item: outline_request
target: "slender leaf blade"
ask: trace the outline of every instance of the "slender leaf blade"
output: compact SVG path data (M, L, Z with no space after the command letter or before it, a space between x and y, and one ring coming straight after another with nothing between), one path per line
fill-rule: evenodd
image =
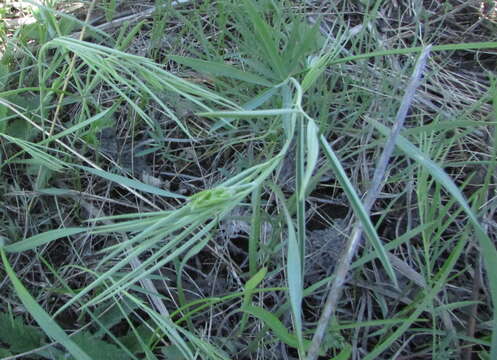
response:
M89 231L87 228L81 228L73 227L71 228L65 228L52 230L41 233L30 237L24 240L19 241L5 246L4 248L6 252L15 253L31 250L35 248L49 243L55 240L83 232Z
M319 147L318 128L313 120L309 119L308 122L306 132L306 148L307 152L305 170L302 181L302 188L300 192L301 201L306 194L306 190L308 186L314 170L317 164L319 152Z
M50 337L62 345L78 360L92 360L65 332L39 304L34 299L17 277L8 260L3 249L0 249L0 253L4 266L5 270L13 285L19 297L23 304L38 324L44 331Z
M477 217L467 202L461 191L443 169L430 159L420 150L413 144L404 137L399 135L396 141L396 145L408 156L427 169L427 170L457 201L467 215L469 220L473 226L481 247L481 251L488 274L493 305L497 307L497 273L495 269L497 266L497 251L491 239L490 239L481 225ZM491 353L493 357L497 358L497 312L494 312ZM390 131L387 127L376 121L371 121L374 126L384 135L388 135Z
M273 85L270 82L259 76L248 72L243 71L229 65L211 61L200 60L187 57L174 55L170 57L174 61L192 68L197 71L214 75L227 77L258 85L269 86Z
M353 208L354 212L361 222L363 228L377 253L380 260L387 273L394 283L397 284L396 276L392 265L388 257L387 251L383 245L361 201L352 184L346 174L338 158L332 149L325 137L322 134L319 139L324 152L332 169L337 177L350 203Z
M110 173L106 171L92 168L80 165L76 166L88 172L106 179L131 188L149 193L156 195L172 198L183 199L187 199L187 197L182 195L173 193L141 182L136 180L132 179L119 175Z

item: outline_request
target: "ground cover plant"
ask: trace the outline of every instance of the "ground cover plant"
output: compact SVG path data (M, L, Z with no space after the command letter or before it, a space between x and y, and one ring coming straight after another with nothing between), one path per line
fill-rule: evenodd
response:
M432 0L244 1L51 1L0 3L0 273L0 359L497 359L497 320L494 309L497 298L497 253L495 247L496 103L496 28L494 1Z

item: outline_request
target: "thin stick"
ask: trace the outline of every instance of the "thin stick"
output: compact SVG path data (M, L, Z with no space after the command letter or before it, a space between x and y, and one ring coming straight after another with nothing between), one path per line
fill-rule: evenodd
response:
M370 189L367 193L364 203L365 210L368 214L381 189L387 166L394 149L396 140L404 124L407 113L415 94L415 92L420 83L422 73L425 67L427 59L431 49L431 45L428 45L422 52L418 60L396 116L394 125L378 162ZM320 347L324 337L326 330L340 298L347 275L350 269L350 265L360 243L362 236L363 229L361 224L358 220L353 228L352 233L346 246L343 252L334 274L334 281L330 290L309 349L307 356L307 360L315 360L319 354Z

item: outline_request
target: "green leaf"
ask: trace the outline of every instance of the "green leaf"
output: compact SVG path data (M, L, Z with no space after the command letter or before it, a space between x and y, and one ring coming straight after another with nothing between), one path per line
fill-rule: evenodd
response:
M243 311L249 314L254 316L262 321L273 331L275 336L284 343L294 348L299 348L299 343L296 337L287 331L286 327L283 324L274 314L260 307L254 306L247 306L243 308Z
M90 356L79 347L64 331L41 306L37 303L18 279L7 258L3 249L0 249L0 253L4 266L5 270L11 281L21 301L27 310L48 336L56 341L66 348L75 358L77 360L92 360Z
M276 116L290 114L295 114L300 112L294 109L267 109L263 110L250 110L228 111L217 111L197 113L198 116L209 117L221 117L244 118L250 118L262 116Z
M242 305L242 311L245 307L250 306L252 296L252 292L257 286L264 278L267 273L267 268L263 267L246 282L244 289L244 293ZM242 333L245 327L247 320L247 314L243 314L240 324L238 335Z
M143 348L144 344L149 344L159 339L159 334L153 331L154 326L153 322L149 320L149 321L143 323L134 329L130 329L127 335L119 338L119 340L131 353L135 354L143 352Z
M352 351L352 347L350 344L346 344L346 346L341 350L339 354L331 359L329 360L347 360L351 358Z
M149 193L157 195L166 197L182 199L186 199L186 197L182 195L173 193L141 182L136 180L131 179L126 177L110 173L106 171L87 167L80 165L75 165L75 166L95 175L102 177L106 179L128 187Z
M46 244L58 239L73 235L79 233L84 232L89 230L86 228L64 228L60 229L52 230L39 234L35 235L24 240L20 241L4 246L5 251L12 253L27 251Z
M279 200L285 216L287 224L288 240L288 247L286 267L287 273L288 288L293 322L299 345L298 348L300 353L304 353L303 344L301 310L301 305L303 297L303 285L302 264L303 260L300 256L300 250L291 216L285 204L284 197L280 189L275 186L271 187Z
M273 33L273 29L266 23L256 8L252 0L244 0L244 4L255 31L254 34L258 39L261 44L265 54L264 54L271 62L273 68L281 80L286 76L284 69L283 60L279 52L279 47L271 34Z
M308 121L306 135L306 148L307 152L305 170L302 181L302 188L300 193L301 201L305 196L307 188L317 163L319 152L319 146L318 129L316 125L313 120L309 119Z
M269 86L273 85L270 82L259 76L251 73L240 70L232 66L215 62L196 59L180 56L171 56L171 59L181 64L188 66L197 71L218 76L223 76L259 85Z
M398 136L396 144L404 153L426 169L436 181L444 187L457 201L467 215L470 222L475 230L475 234L481 246L481 252L489 278L492 300L494 307L497 306L497 273L495 269L497 266L497 251L492 241L488 236L478 220L478 218L470 207L462 193L445 171L430 159L414 145L402 136ZM494 315L492 327L492 345L491 349L492 357L497 358L497 312L494 311ZM372 120L372 124L383 134L388 137L390 130L385 126L376 121Z
M5 349L1 349L0 347L0 357L3 357L1 358L12 356L13 354Z
M99 329L93 333L93 337L100 338L105 335L106 331L116 325L128 316L131 312L135 311L138 307L138 305L126 298L123 298L120 302L115 301L115 302L104 303L98 306L95 310L94 315L99 318Z
M4 105L0 103L0 133L5 133L8 129L8 121L7 114L9 113L9 109ZM0 157L0 161L1 163L1 159Z
M0 312L0 342L4 343L8 346L8 350L13 353L21 353L33 350L43 345L44 343L44 334L37 328L25 324L21 318L17 317L9 316L9 314Z
M87 332L80 332L72 337L72 340L83 350L90 356L92 360L127 360L131 358L125 353L117 346L103 341L94 337L91 333Z
M247 293L250 293L250 291L256 288L264 278L267 273L267 268L263 267L253 276L247 281L244 288Z
M324 152L333 171L340 183L353 209L355 214L360 220L364 230L376 251L381 262L387 273L396 286L397 284L396 275L389 260L387 252L382 243L361 201L340 162L338 158L324 136L322 134L319 139Z
M297 19L293 19L291 32L286 43L286 47L282 53L282 57L286 60L288 70L295 71L307 54L312 51L317 49L319 47L317 43L319 38L321 35L319 31L320 21L318 20L311 27L307 22Z
M5 64L1 63L0 64L0 91L3 91L6 86L8 82L9 78L11 72L9 70L9 66Z
M161 350L162 353L165 357L165 359L172 360L185 360L184 356L180 350L176 345L172 344L172 345L162 347Z
M36 134L33 130L33 127L26 121L22 119L18 118L10 122L8 125L6 133L7 135L14 136L22 140L30 141Z

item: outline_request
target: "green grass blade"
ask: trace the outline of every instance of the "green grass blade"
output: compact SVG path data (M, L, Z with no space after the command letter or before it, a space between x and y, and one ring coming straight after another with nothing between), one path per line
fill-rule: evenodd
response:
M208 73L217 76L222 76L231 78L258 85L271 86L272 83L259 76L251 73L240 70L232 66L211 61L200 60L187 57L174 55L170 57L174 61L192 68L197 71L204 73Z
M109 108L99 113L84 121L82 121L71 127L55 135L53 135L42 141L37 144L40 145L44 145L50 142L75 132L87 126L108 116L116 110L116 106L111 107L113 108Z
M323 135L320 135L320 143L329 163L342 187L353 209L355 214L359 219L368 238L371 242L380 260L388 275L395 284L397 284L396 276L388 257L387 251L384 247L370 219L368 214L365 210L362 203L353 186L346 174L339 160Z
M252 207L251 228L249 240L249 274L254 277L257 267L257 262L259 246L261 227L261 185L257 185L251 195L252 203Z
M457 201L467 215L470 222L473 226L475 230L475 234L480 244L482 254L489 279L493 305L497 307L497 273L495 269L497 266L497 251L492 241L488 236L482 227L477 217L467 202L464 196L446 172L430 159L414 145L405 138L400 135L396 142L397 146L408 156L425 168ZM491 353L494 358L497 358L497 312L494 312ZM390 130L385 126L373 120L372 123L383 135L388 136Z
M286 266L288 282L288 288L294 326L295 331L299 342L299 352L302 356L305 352L303 344L302 323L302 308L301 308L303 296L303 283L302 264L303 260L300 256L300 249L292 219L286 206L284 196L280 189L275 186L271 187L279 200L284 213L287 224L288 240L287 262Z
M332 65L365 59L373 57L395 55L409 54L421 52L426 48L421 46L419 47L403 48L379 51L351 56L330 61L329 65ZM490 49L493 48L497 48L497 42L477 42L473 43L464 43L454 44L436 45L431 48L431 52L438 51L465 50Z
M246 103L241 107L245 110L253 110L261 106L273 97L279 91L279 87L275 86L265 90L260 94L256 96ZM232 128L236 128L230 123L235 119L231 118L222 118L217 122L213 125L209 131L211 134L216 132L220 128L226 126Z
M305 171L303 175L302 184L302 188L300 192L300 197L302 200L306 193L306 189L307 189L314 170L317 164L319 152L319 144L318 129L314 121L308 118L306 133L306 160Z
M250 307L250 303L252 298L253 291L263 280L267 273L267 268L263 267L247 281L244 287L244 294L242 304L242 310L247 307ZM248 318L248 314L244 313L240 322L239 328L237 333L239 337L243 332L247 323Z
M299 348L299 341L295 336L288 332L286 328L283 324L275 315L268 311L260 307L252 306L244 306L243 311L259 319L265 323L282 342L294 348Z
M46 167L51 170L58 172L62 171L67 165L66 163L51 155L46 153L44 150L49 150L37 144L14 137L9 136L5 134L0 134L0 136L22 148L25 151L33 158L33 162ZM3 166L4 165L8 162L4 162Z
M76 234L88 231L88 228L77 228L66 228L47 231L43 233L35 235L24 240L16 242L12 244L6 245L4 248L6 252L15 253L31 250L35 248L49 243L55 240Z
M279 52L279 48L272 35L272 30L259 13L252 0L244 0L245 7L254 27L255 35L258 39L263 47L266 56L271 62L273 69L278 75L281 80L285 76L284 63Z
M424 296L411 315L391 334L383 341L374 348L363 360L373 360L378 358L380 354L384 351L406 331L418 318L427 308L440 291L445 284L446 279L452 270L463 249L466 242L467 234L463 234L456 244L455 248L451 250L450 254L439 273L437 279L434 283L434 285Z
M200 252L208 243L211 239L208 235L202 240L193 246L185 255L179 264L175 258L176 270L177 268L176 283L179 303L181 307L187 306L187 301L183 285L183 270L185 266L189 260ZM187 321L190 328L193 329L194 325L190 318L188 316Z
M249 118L265 116L276 116L290 114L295 114L300 112L294 109L267 109L263 110L256 110L224 111L217 111L197 113L198 116L209 117L221 117L244 118Z
M4 266L5 270L13 285L20 299L25 307L48 336L62 345L78 360L92 360L79 346L74 343L71 339L64 331L38 303L34 299L17 277L8 260L3 249L0 248L0 253Z
M172 198L181 199L186 199L187 197L164 190L126 177L114 174L108 172L103 170L95 169L80 165L75 166L82 169L88 172L106 179L131 188L138 190L156 195Z

